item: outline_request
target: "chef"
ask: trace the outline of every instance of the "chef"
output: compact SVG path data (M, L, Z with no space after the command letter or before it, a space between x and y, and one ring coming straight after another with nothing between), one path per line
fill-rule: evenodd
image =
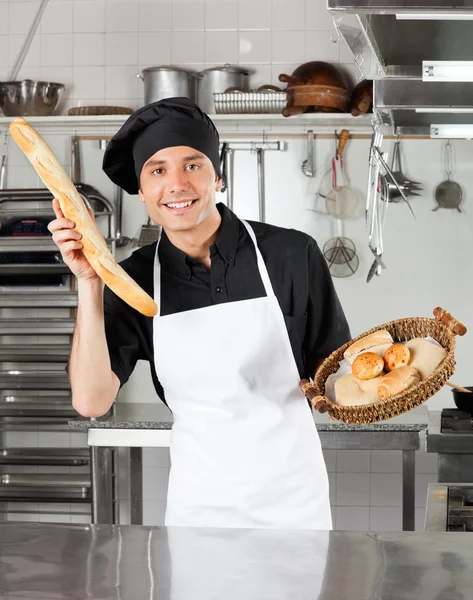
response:
M305 233L262 223L241 220L223 204L215 201L223 183L219 164L219 135L211 119L186 97L157 101L134 112L111 140L104 155L103 169L112 181L145 204L152 222L163 226L159 242L138 249L120 265L157 301L158 313L153 319L139 314L104 286L81 251L80 236L53 201L57 218L49 225L64 260L78 278L79 307L69 366L74 408L85 417L105 415L139 359L149 362L156 392L172 411L171 467L165 523L170 526L253 528L331 529L328 480L320 442L311 411L298 385L301 378L313 375L320 360L351 338L349 329L326 265L316 242Z

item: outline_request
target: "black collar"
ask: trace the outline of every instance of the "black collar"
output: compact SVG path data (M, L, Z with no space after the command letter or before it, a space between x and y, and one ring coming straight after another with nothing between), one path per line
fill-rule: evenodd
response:
M235 264L240 228L240 222L237 216L221 202L216 205L222 219L217 238L215 242L210 249L211 256L217 251L230 266ZM159 250L160 261L164 263L169 270L178 270L181 274L189 279L192 275L191 268L195 264L195 260L191 258L171 243L163 229Z

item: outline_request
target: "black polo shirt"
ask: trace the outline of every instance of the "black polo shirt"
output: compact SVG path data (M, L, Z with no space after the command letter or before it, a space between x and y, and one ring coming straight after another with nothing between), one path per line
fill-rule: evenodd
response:
M316 361L327 356L350 339L350 331L325 261L315 241L306 233L257 222L249 222L253 229L274 290L284 316L292 349L301 378L313 375ZM223 220L216 240L210 249L211 263L210 273L202 264L195 261L171 244L164 232L158 249L161 266L161 299L157 298L162 316L228 302L242 301L265 296L265 290L258 270L254 245L246 229L233 212L222 204L217 204ZM165 402L165 396L154 366L153 353L153 318L146 317L131 308L106 287L105 292L105 328L112 369L123 385L129 378L138 360L144 360L150 363L152 377L157 394ZM120 264L147 293L154 296L153 269L156 247L155 243L137 250ZM208 368L212 368L212 355L206 359Z

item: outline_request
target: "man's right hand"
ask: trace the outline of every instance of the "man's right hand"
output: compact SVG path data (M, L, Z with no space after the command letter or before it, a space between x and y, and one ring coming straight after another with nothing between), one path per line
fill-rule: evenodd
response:
M52 234L52 238L58 247L64 262L70 269L75 276L82 281L99 279L97 274L85 256L82 250L81 234L74 229L76 223L64 217L60 207L59 201L55 198L53 201L53 209L57 218L49 222L48 229ZM93 218L93 214L88 208L90 216Z

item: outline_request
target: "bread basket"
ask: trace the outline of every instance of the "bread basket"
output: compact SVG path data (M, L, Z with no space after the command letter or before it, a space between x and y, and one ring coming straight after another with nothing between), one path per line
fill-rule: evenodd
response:
M322 364L315 374L313 384L306 379L300 382L301 390L311 403L314 409L322 413L328 412L330 419L350 424L368 424L393 418L420 405L439 391L453 374L455 369L455 335L465 335L467 328L444 309L437 307L433 312L435 318L407 318L392 321L368 331L347 343L331 354ZM447 355L440 365L424 380L387 400L379 400L371 404L355 406L343 406L330 401L325 395L325 383L329 375L337 372L344 353L351 344L379 330L387 330L395 342L405 342L418 337L431 337L438 341L447 352Z

